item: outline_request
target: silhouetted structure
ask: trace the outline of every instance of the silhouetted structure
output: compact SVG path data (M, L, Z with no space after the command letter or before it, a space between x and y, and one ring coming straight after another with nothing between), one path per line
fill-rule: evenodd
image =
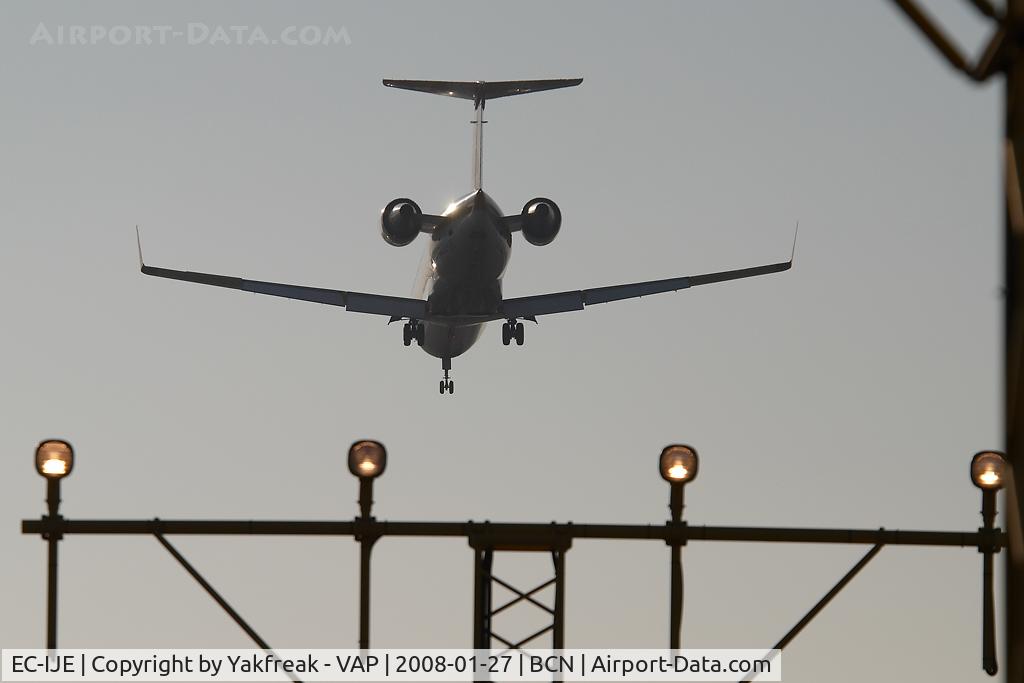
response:
M1007 456L1012 466L1012 476L1007 489L1007 524L1010 540L1006 563L1007 681L1024 682L1024 543L1021 523L1024 513L1024 454L1020 439L1024 425L1024 396L1020 379L1020 372L1024 342L1024 278L1020 266L1024 259L1024 205L1021 181L1024 176L1022 157L1024 150L1024 0L1006 0L1004 7L997 7L989 0L969 0L969 4L992 21L993 33L977 61L972 64L914 0L893 0L955 69L977 82L984 82L997 75L1005 75L1004 116L1004 250L1005 264L1004 361L1005 375L1004 412Z
M992 576L992 556L1006 545L1006 534L994 526L997 491L1004 486L1006 463L999 452L976 453L971 466L971 480L983 491L983 528L973 532L698 526L692 526L683 519L683 487L696 478L699 463L696 451L687 445L666 446L659 458L659 471L670 486L670 519L662 525L581 524L570 523L410 522L379 521L371 515L374 481L386 468L386 450L379 442L364 440L351 445L348 462L350 472L359 479L359 515L350 521L108 520L70 520L59 515L60 481L71 469L73 451L67 442L52 440L41 443L36 456L37 471L47 479L48 514L39 519L22 521L22 533L39 534L48 541L49 557L47 619L47 648L56 648L57 542L68 534L153 535L262 650L273 652L268 644L165 537L169 535L261 535L350 536L360 544L359 648L369 648L371 551L375 543L383 537L465 537L474 553L473 648L490 650L496 641L504 648L519 649L550 632L552 649L564 648L565 561L574 539L639 540L660 541L670 546L670 609L668 647L680 649L683 596L682 547L693 541L728 541L851 544L872 545L868 553L773 647L781 651L885 545L948 546L973 547L983 554L983 667L992 675L996 670ZM555 577L525 592L493 575L494 554L507 551L551 553ZM512 638L494 632L492 617L520 603L528 603L551 614L552 624L524 637ZM491 595L495 582L518 596L495 609ZM532 596L554 584L554 605L544 605Z

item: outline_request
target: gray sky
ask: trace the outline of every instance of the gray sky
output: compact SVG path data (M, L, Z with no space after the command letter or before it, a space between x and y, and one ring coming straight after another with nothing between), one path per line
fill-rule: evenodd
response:
M449 3L3 3L0 7L0 167L4 328L0 401L0 645L43 646L45 553L40 539L19 535L19 520L43 514L44 486L29 462L37 440L55 435L73 441L79 458L63 492L67 517L331 519L355 515L356 488L342 458L351 440L367 436L387 443L391 462L376 491L379 518L662 523L668 490L655 471L656 456L667 442L691 442L702 454L701 476L686 493L690 523L964 529L979 527L979 496L966 477L970 455L999 444L999 88L970 86L950 71L888 2L758 3ZM501 346L496 325L453 367L458 394L438 395L439 361L401 345L399 328L339 309L141 277L137 270L133 226L141 224L148 261L160 266L407 296L424 244L395 249L379 238L379 208L403 195L436 213L470 186L471 107L464 102L384 89L380 78L492 79L585 76L581 88L493 102L488 108L483 185L509 214L536 195L552 197L564 211L562 234L546 249L516 241L504 291L512 296L705 272L784 260L796 219L802 225L795 269L785 274L652 297L544 319L522 348ZM974 549L886 549L786 651L786 681L988 680L980 668L980 558ZM247 647L249 641L151 538L72 537L62 543L60 641L68 647ZM176 544L274 647L355 647L357 547L352 541L180 538ZM685 646L764 647L776 641L867 549L695 543L686 548ZM659 647L667 644L668 551L662 544L579 542L567 556L567 646ZM471 645L471 554L464 542L384 540L375 549L372 643L381 647ZM40 24L260 26L273 36L289 25L344 26L351 43L328 46L29 46ZM951 0L929 4L971 51L986 37L969 9ZM549 570L548 557L500 557L495 571L525 585ZM495 627L513 634L536 623L528 615Z

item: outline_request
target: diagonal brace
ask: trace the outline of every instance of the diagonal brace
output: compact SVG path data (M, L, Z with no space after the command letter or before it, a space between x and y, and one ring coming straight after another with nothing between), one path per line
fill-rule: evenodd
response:
M997 8L990 0L969 0L970 4L974 6L976 10L987 17L1001 21L1004 17L1002 11Z
M945 33L914 0L892 0L955 69L962 72L975 81L985 81L998 66L997 54L1002 50L1006 35L999 13L987 0L970 0L981 13L996 19L996 29L976 66L969 64L966 58Z
M260 648L272 654L273 650L267 642L263 640L214 588L181 554L162 534L156 532L154 536L183 567L200 585L225 611ZM289 671L288 676L297 683L302 683Z
M557 580L553 578L524 593L498 578L492 575L492 580L507 589L519 596L492 611L491 616L495 615L524 600L553 615L554 610L535 600L531 596L551 585Z
M884 545L880 543L875 545L837 582L830 591L817 602L797 624L792 627L775 645L772 649L779 652L786 647L832 600L878 553ZM745 678L744 681L750 681L750 678Z
M824 597L820 599L804 617L777 643L773 649L782 650L788 645L817 614L821 612L834 597L871 561L882 548L883 544L876 544L842 577Z
M520 650L525 645L544 634L554 629L554 625L552 624L537 631L529 636L510 646L511 649L516 650Z

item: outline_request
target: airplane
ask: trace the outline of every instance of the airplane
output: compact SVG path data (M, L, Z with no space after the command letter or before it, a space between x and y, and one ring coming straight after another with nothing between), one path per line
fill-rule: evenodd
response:
M386 243L398 247L409 245L422 232L429 240L412 298L284 284L150 266L144 263L138 234L140 269L146 275L173 279L343 307L349 311L389 317L388 323L403 321L403 344L409 347L413 341L428 354L441 359L443 375L438 387L441 394L454 394L454 382L450 376L452 359L470 350L488 322L502 320L502 344L524 344L524 320L536 323L539 316L582 310L593 305L788 270L792 267L796 238L788 261L735 270L505 299L502 295L502 281L510 256L514 232L536 247L550 244L559 233L563 215L553 200L541 196L527 201L519 214L505 215L482 187L483 114L487 100L577 86L583 78L509 81L475 81L383 80L384 86L474 101L473 189L438 215L424 213L416 202L405 197L392 200L381 211L381 233Z

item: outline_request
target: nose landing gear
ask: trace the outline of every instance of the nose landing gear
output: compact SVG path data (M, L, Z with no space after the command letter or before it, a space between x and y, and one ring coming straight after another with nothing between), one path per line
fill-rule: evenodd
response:
M443 394L447 393L454 394L454 381L449 378L449 372L451 368L451 358L442 358L442 366L444 373L444 377L439 384L439 393Z
M403 325L403 342L405 346L410 346L414 339L418 345L422 346L424 341L425 331L423 323L412 320Z
M502 324L502 339L503 345L508 346L514 338L516 345L522 346L524 342L524 327L522 323L512 319Z

